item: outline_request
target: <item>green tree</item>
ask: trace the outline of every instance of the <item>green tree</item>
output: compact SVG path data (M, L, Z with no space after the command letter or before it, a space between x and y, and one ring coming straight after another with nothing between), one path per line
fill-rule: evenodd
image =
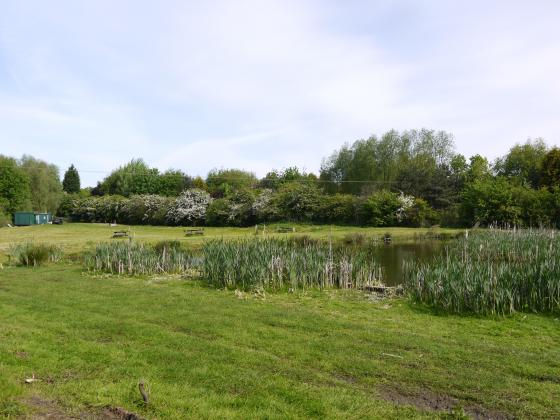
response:
M560 149L555 147L548 152L545 156L542 163L541 184L542 185L549 188L558 187L560 186Z
M57 166L34 158L25 154L20 161L20 166L27 175L29 182L29 186L31 194L31 199L33 210L38 211L43 211L56 212L62 197L62 186L59 175L59 171Z
M208 186L207 186L205 181L202 177L198 176L196 176L192 181L192 187L188 187L190 188L194 188L206 191L208 190Z
M469 167L465 157L460 154L456 154L451 160L450 164L450 168L451 174L453 178L453 182L457 191L461 191L467 178L467 174Z
M529 140L524 144L517 144L511 148L506 156L497 160L495 165L497 174L503 176L516 180L520 183L525 183L529 185L533 188L538 188L540 181L541 169L543 162L548 150L546 143L541 139L537 139L533 141Z
M431 208L427 202L421 198L415 198L413 205L409 210L407 215L407 219L403 222L406 226L417 227L428 227L433 225L439 223L440 219L438 212Z
M192 178L187 175L179 170L167 170L159 176L159 184L155 193L166 196L178 196L181 192L194 186Z
M331 193L338 192L356 194L365 194L381 189L393 188L402 171L414 160L418 169L423 168L428 164L428 172L436 167L448 166L454 155L453 151L454 145L452 135L446 132L423 129L407 131L400 133L393 130L386 133L380 138L372 136L366 140L358 140L351 145L345 144L339 151L335 151L329 158L323 161L320 172L320 179L325 182L325 190Z
M272 189L278 189L282 185L289 182L317 182L318 179L317 176L312 173L308 173L304 171L300 171L298 167L289 167L281 171L277 170L273 170L266 174L265 178L261 179L260 184L261 188Z
M236 169L222 169L220 170L211 170L207 177L206 182L208 192L214 197L223 197L239 190L253 188L257 185L258 181L254 173Z
M357 200L355 196L348 194L323 194L320 197L315 221L321 223L344 224L352 224L356 222L356 206Z
M505 177L483 177L468 183L462 195L462 207L465 223L471 225L478 223L485 225L489 225L493 223L515 225L521 224L523 210L519 192L519 189L527 188L514 185L510 180Z
M540 228L547 227L552 227L554 222L554 199L553 195L549 190L544 188L540 189L534 189L521 186L517 188L517 200L521 207L521 218L525 227L536 227Z
M0 155L0 213L7 213L11 214L16 211L23 210L30 210L31 208L29 181L27 174L19 167L16 160L12 158Z
M98 181L95 187L91 188L90 195L93 196L103 196L104 194L103 187L102 183Z
M278 211L277 216L280 220L299 221L303 221L308 222L314 220L318 212L321 196L321 192L315 184L309 183L291 182L281 186L276 194L272 198L270 205Z
M372 194L363 201L361 207L360 205L359 214L361 224L379 227L384 227L397 225L397 212L401 206L398 194L385 190L381 190Z
M446 164L437 164L431 157L425 156L417 156L412 159L402 168L396 181L396 185L398 190L411 195L425 199L431 206L437 209L445 209L456 203L458 192L457 188L459 187L453 175L451 168Z
M65 173L62 185L63 185L63 190L69 194L78 193L80 192L80 177L78 172L74 165L72 164Z
M56 212L56 216L67 217L71 217L77 204L80 199L78 195L74 194L64 194L59 204L59 206Z
M492 172L488 160L484 157L478 154L471 157L468 169L466 175L466 182L473 182L479 180L486 180L492 177Z
M158 169L149 167L142 159L133 159L128 163L112 172L109 176L105 178L101 184L101 190L103 194L116 195L120 195L127 197L132 195L149 194L157 194L160 186L159 179L159 173Z

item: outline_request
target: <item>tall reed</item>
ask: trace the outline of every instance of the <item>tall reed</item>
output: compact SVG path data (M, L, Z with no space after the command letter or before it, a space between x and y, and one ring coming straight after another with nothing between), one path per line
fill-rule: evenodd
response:
M202 276L211 284L217 287L239 288L246 290L260 287L268 289L290 288L299 289L315 287L320 288L334 287L339 288L361 288L367 286L379 285L382 279L381 268L372 258L371 254L365 249L334 247L327 242L305 241L298 242L288 239L252 239L235 241L213 240L206 242L203 246Z
M95 250L85 256L85 264L88 270L95 272L105 272L115 274L141 274L148 275L161 273L172 274L185 274L194 268L197 261L193 254L174 243L162 243L151 246L146 244L130 241L124 242L101 243L96 246Z
M530 311L552 313L560 312L560 238L555 231L533 230L502 231L489 230L459 240L447 246L445 252L428 262L409 262L405 264L405 285L411 298L415 301L426 303L453 313L510 314L516 311Z
M8 251L9 260L17 265L31 267L39 266L47 262L58 262L62 257L63 253L61 247L55 245L42 243L28 242L18 244L12 244Z

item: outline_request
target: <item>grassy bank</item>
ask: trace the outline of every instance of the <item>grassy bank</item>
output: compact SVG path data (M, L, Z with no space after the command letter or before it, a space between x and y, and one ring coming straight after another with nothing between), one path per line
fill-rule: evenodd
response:
M47 225L12 228L0 228L0 253L5 252L11 243L19 243L29 241L52 243L62 246L66 252L78 252L91 245L111 239L113 232L119 230L130 230L130 234L137 240L149 242L155 242L163 240L178 240L188 245L199 246L207 238L247 238L254 237L255 228L218 228L206 227L204 236L185 237L184 232L185 228L177 227L153 226L129 226L121 225L114 227L104 224L68 223L63 225ZM262 225L258 235L284 237L304 234L316 238L327 238L331 236L336 239L343 239L347 234L359 233L370 236L383 237L384 233L389 233L397 240L407 240L433 233L442 234L457 234L462 230L450 229L407 228L362 228L350 226L304 225L281 225L295 227L297 233L276 233L277 225L266 226L266 235L263 235Z
M402 300L370 301L364 295L350 291L297 293L283 293L261 296L207 288L196 282L166 278L94 277L83 275L80 266L53 265L38 269L4 267L0 274L0 414L22 415L35 407L42 413L49 410L78 415L97 413L105 406L118 406L150 418L303 418L307 417L378 418L434 417L434 411L461 405L466 413L527 418L558 418L560 414L560 324L557 318L523 314L501 319L434 315ZM141 378L149 387L150 405L143 406L136 386ZM23 381L34 373L41 380L26 386Z

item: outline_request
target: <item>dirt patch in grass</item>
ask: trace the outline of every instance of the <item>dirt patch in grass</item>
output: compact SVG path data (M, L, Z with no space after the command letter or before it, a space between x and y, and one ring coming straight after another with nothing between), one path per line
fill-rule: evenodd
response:
M389 401L396 405L409 405L424 411L435 411L458 414L461 413L468 417L479 420L504 420L513 418L512 416L493 410L489 410L479 406L467 404L447 395L426 390L418 391L413 393L392 387L386 387L379 393L384 400Z
M101 418L108 419L132 420L144 420L144 418L136 414L119 407L107 407L100 413L105 416Z
M28 359L29 354L25 351L17 351L13 353L20 359Z
M31 414L25 417L31 419L54 419L58 420L73 419L80 417L69 416L64 410L60 408L56 402L50 400L44 399L38 396L33 396L24 402L31 410Z
M107 420L145 420L136 414L119 407L106 407L98 409L93 409L76 413L70 413L54 401L37 396L34 396L25 401L25 402L32 412L24 418L35 420L92 420L96 419Z
M526 375L528 379L539 382L549 382L555 384L560 384L560 376L549 375L545 374L537 375L539 374L536 374L532 375Z
M337 372L333 375L337 380L342 381L348 384L353 384L357 383L357 381L356 377L349 374Z

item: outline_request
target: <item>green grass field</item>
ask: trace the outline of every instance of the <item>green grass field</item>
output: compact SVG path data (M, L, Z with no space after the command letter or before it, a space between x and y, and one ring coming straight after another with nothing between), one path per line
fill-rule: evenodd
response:
M523 313L505 318L439 315L403 299L379 300L355 291L316 291L259 295L212 289L201 282L173 277L144 277L90 276L76 263L66 262L33 269L4 266L0 275L0 417L98 418L109 415L106 407L119 407L147 418L461 418L465 415L482 418L560 418L560 319ZM78 252L90 242L108 239L114 228L98 225L69 225L0 230L0 246L30 238L62 244L68 252ZM179 228L133 227L136 237L152 241L173 238L196 243L201 238L184 238ZM251 229L207 229L207 236L251 235ZM151 400L147 406L141 400L137 382L146 382ZM312 235L328 235L332 229L308 227ZM393 230L393 236L410 237L413 230ZM333 235L343 236L349 229L333 227ZM23 383L34 374L39 381L29 384ZM369 230L370 234L383 234L387 229Z
M15 243L27 241L35 241L60 244L68 252L77 252L83 250L87 246L103 241L109 241L114 231L130 229L130 234L139 241L154 242L161 240L177 240L195 246L200 245L203 240L210 238L232 238L255 237L255 228L206 227L204 236L198 236L186 237L184 232L186 228L178 227L146 226L132 226L120 225L114 228L107 224L68 223L63 225L46 225L11 228L0 228L0 252L6 251L11 243ZM327 238L331 236L336 239L341 238L350 233L362 233L369 236L382 237L385 233L389 233L396 239L406 240L434 231L427 228L367 228L343 226L308 225L296 225L290 224L285 226L296 227L296 235L305 234L317 238ZM266 235L283 237L295 234L291 233L276 233L276 225L266 226ZM435 230L439 233L458 233L462 230L444 228ZM264 235L261 224L260 236Z

